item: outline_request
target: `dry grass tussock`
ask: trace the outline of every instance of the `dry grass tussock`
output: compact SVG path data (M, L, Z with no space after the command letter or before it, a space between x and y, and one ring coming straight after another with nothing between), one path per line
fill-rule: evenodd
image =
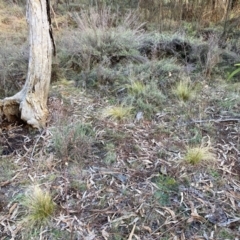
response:
M192 147L188 146L184 157L184 161L190 164L194 165L203 164L205 163L213 165L216 161L216 156L213 152L213 150L210 144L210 139L208 143L206 143L202 142L200 146L194 146Z
M139 24L139 18L138 18L136 13L132 12L125 14L125 16L120 18L118 14L114 13L111 8L106 7L99 10L95 8L92 8L91 7L89 11L83 11L79 14L75 13L73 17L76 21L79 29L84 32L91 31L97 31L98 28L101 31L106 31L116 27L128 29L129 28L135 31L137 31L141 30L143 25L145 24Z
M180 80L172 89L173 94L177 96L180 102L186 102L193 99L196 95L196 91L192 85L191 80L188 78L184 78Z
M45 191L43 191L39 186L36 186L32 187L27 190L22 204L27 208L28 212L27 216L23 219L24 224L28 225L26 226L36 227L36 225L40 225L40 226L45 224L51 219L49 218L53 216L54 210L56 206L52 199L52 198L49 192Z
M16 4L6 3L2 1L0 3L0 36L7 36L9 37L16 36L16 33L22 33L27 34L26 29L27 31L27 25L25 17L25 10L21 7Z
M77 29L71 30L60 39L59 44L62 48L60 53L61 59L63 59L66 67L66 61L64 58L69 60L67 63L67 67L75 69L77 73L82 72L88 74L94 68L98 66L107 67L123 59L127 59L139 55L138 48L142 41L143 37L143 30L142 28L143 24L139 24L137 20L136 14L132 13L127 14L120 19L118 15L114 14L109 8L105 8L99 12L97 9L90 9L89 11L73 14L72 17L75 21L78 27Z
M117 106L109 107L103 110L103 117L107 118L108 117L114 120L121 120L119 121L129 119L131 115L131 111L132 109L131 107L127 107L122 105L121 106Z

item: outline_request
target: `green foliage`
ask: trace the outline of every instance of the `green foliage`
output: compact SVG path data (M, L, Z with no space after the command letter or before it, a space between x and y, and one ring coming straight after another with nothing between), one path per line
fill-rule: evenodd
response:
M222 98L220 102L219 102L220 104L219 105L224 109L228 111L232 111L235 108L236 109L240 103L240 96L239 94L235 92L230 92L232 93L229 93L227 97L223 99Z
M62 239L60 240L65 239L69 239L69 232L65 231L63 231L63 230L56 227L57 228L54 228L50 229L49 234L49 238L52 239L60 239L58 240ZM77 238L76 233L73 233L71 236L75 238L76 240Z
M182 70L181 66L177 63L175 58L164 58L166 59L162 59L155 61L148 61L144 63L133 66L131 66L131 74L137 79L141 79L144 83L148 83L150 79L153 80L159 81L160 84L165 84L167 80L168 81L175 81L175 77L179 75L180 74Z
M193 145L197 144L201 144L202 140L202 133L201 129L200 129L196 127L189 129L189 134L190 132L191 136L188 141L189 144Z
M126 132L120 131L114 131L116 130L106 128L105 131L105 137L106 139L111 141L112 142L118 142L125 141L126 135L127 135Z
M104 149L106 150L105 158L104 156L104 162L108 165L109 165L115 162L117 158L116 152L114 144L110 143L106 144L106 145Z
M223 229L221 229L218 234L218 235L220 238L221 239L234 240L235 238L235 236L232 232L231 234L231 230Z
M159 189L154 194L156 198L160 203L162 205L168 205L169 203L171 194L178 191L178 185L175 179L169 176L161 174L160 173L158 177L155 177L151 180L155 183Z
M240 72L240 63L236 64L233 66L239 67L231 73L229 75L227 79L227 80L231 80L234 76Z
M155 113L159 112L163 104L163 102L165 98L161 91L159 89L156 83L152 82L149 82L146 86L142 85L136 86L135 84L134 89L133 91L132 86L131 84L128 90L129 94L122 100L127 104L131 105L136 111L136 112L141 111L143 112L146 118L151 118ZM138 89L135 88L138 87Z
M215 169L209 169L209 173L212 177L216 179L220 179L221 178L221 174Z

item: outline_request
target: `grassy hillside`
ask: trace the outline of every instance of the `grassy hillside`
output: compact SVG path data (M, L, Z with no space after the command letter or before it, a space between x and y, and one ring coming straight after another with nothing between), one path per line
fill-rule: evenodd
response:
M61 5L52 12L54 32L57 48L57 55L53 62L52 81L48 104L50 114L47 128L39 133L22 123L10 124L4 121L0 122L0 239L100 239L107 240L196 239L239 239L240 211L240 85L238 74L227 81L229 74L237 68L233 66L240 61L239 40L232 35L224 40L222 34L224 27L220 24L211 28L194 30L190 23L184 22L176 31L161 31L151 23L143 23L139 12L118 13L108 7L67 10ZM0 1L0 98L9 96L21 89L27 73L28 53L27 28L23 6Z

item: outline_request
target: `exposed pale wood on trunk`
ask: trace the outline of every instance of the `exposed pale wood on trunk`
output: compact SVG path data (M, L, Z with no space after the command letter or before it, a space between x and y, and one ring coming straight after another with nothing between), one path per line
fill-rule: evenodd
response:
M49 4L48 0L27 0L27 19L29 27L29 42L30 52L27 78L23 89L12 97L8 97L0 101L0 118L5 118L9 121L14 121L19 117L33 127L39 129L45 126L48 114L47 105L47 101L49 90L51 74L51 68L53 48L53 40L51 32L51 25L49 14Z

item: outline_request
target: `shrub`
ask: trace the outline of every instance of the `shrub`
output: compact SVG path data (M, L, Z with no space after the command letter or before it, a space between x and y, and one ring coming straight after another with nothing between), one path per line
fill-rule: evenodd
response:
M100 64L106 66L114 65L121 60L132 56L139 55L138 47L143 36L142 25L138 23L136 15L130 13L126 15L120 20L116 14L112 13L111 8L104 8L101 10L92 9L88 12L81 11L81 13L72 15L73 19L77 22L78 29L64 35L59 44L61 51L59 56L63 59L59 64L67 64L68 68L74 69L79 72L83 71L88 72L93 69L96 65Z
M157 85L154 81L152 81L147 84L143 85L139 83L134 83L134 85L129 85L128 88L129 93L128 94L123 100L123 102L127 105L131 105L138 113L139 111L143 112L146 118L151 118L153 114L159 112L163 104L165 97L160 90Z

